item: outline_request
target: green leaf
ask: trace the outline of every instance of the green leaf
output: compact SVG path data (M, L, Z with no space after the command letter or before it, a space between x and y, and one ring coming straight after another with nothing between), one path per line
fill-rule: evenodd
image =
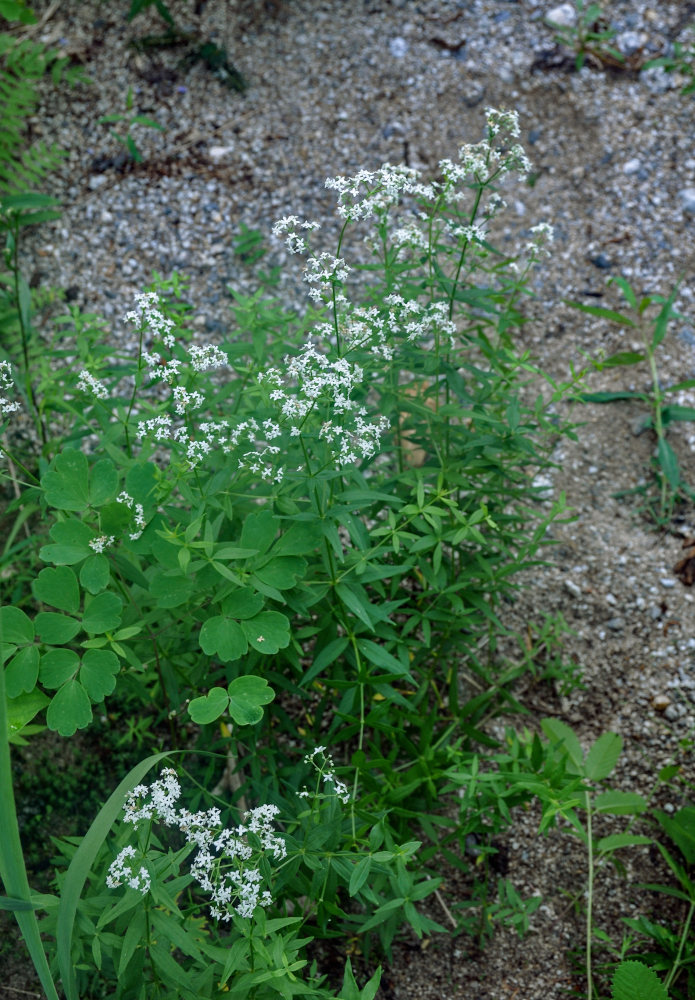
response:
M193 721L200 725L210 724L228 711L229 697L227 691L220 687L213 687L206 696L201 696L194 699L189 703L188 710Z
M223 662L232 662L245 655L248 649L248 644L239 624L231 618L224 616L216 616L204 622L199 635L199 643L204 653L209 656L217 655Z
M672 816L658 810L653 813L666 833L679 849L688 863L692 865L695 864L695 806L687 806L680 809Z
M44 643L51 645L61 645L70 641L80 631L81 625L76 619L60 614L52 612L42 612L36 615L34 623L37 635Z
M7 665L5 678L7 694L10 698L14 698L25 692L31 692L36 685L39 669L40 656L38 647L34 645L29 645L20 650Z
M338 1000L374 1000L379 987L382 973L380 966L367 984L360 991L353 974L350 959L348 956L345 966L343 983Z
M644 846L652 844L652 838L646 836L624 833L607 836L599 840L597 846L600 853L608 853L620 848L628 846Z
M581 393L579 398L583 402L588 402L600 404L623 400L646 399L643 393L624 390L626 391L599 392L591 393Z
M261 721L263 714L262 706L270 703L275 698L275 693L268 685L266 679L253 675L238 677L228 685L230 715L238 725L252 725Z
M55 568L43 568L32 584L33 593L37 600L63 611L74 613L80 608L80 596L79 585L75 574L68 566L60 566Z
M601 735L591 747L587 755L584 767L584 774L590 781L599 781L605 779L613 771L622 750L622 739L618 734L609 732Z
M39 675L42 685L50 689L58 688L75 675L79 669L80 662L78 654L73 650L62 648L56 648L48 651L41 656Z
M34 626L29 618L21 609L10 606L0 607L0 641L20 645L33 642L35 637Z
M612 1000L669 1000L667 991L655 972L643 963L636 961L622 961L618 966L614 974L612 982Z
M541 720L541 727L548 738L554 744L559 742L567 752L570 760L578 773L582 772L584 761L583 751L576 735L572 729L560 720L551 718Z
M371 630L369 631L374 631L374 627L372 621L369 611L369 603L361 587L358 592L346 584L342 583L337 583L335 587L336 594L349 610Z
M371 854L359 860L354 866L350 879L348 892L352 898L357 894L369 875L371 870L372 859Z
M91 594L96 594L105 589L110 579L110 568L108 560L103 554L94 554L87 558L80 570L80 584Z
M74 679L67 682L57 693L52 700L47 710L46 721L50 729L68 737L74 735L77 729L86 728L92 720L92 711L89 697L79 681Z
M586 314L602 318L630 327L634 327L635 323L628 317L615 311L599 306L593 306L569 300L563 300L564 304L568 305Z
M600 368L610 367L625 366L636 364L646 360L646 354L639 352L617 352L617 353L600 362Z
M322 536L320 529L313 521L300 521L293 524L278 538L273 547L273 556L281 555L286 556L290 555L305 556L315 550L319 544Z
M118 595L108 592L97 595L86 604L82 622L83 629L91 634L99 634L116 629L121 622L122 599Z
M87 525L77 519L68 519L64 521L55 523L51 528L49 534L56 544L43 546L40 551L40 556L43 561L53 563L57 565L72 565L81 561L94 552L89 546L89 542L94 536L94 531Z
M637 793L613 790L597 795L594 799L594 807L597 812L618 815L636 815L645 811L647 807L645 799Z
M265 599L259 592L249 588L240 588L227 597L222 605L222 611L224 616L238 620L253 618L263 607Z
M400 661L378 644L369 640L363 639L357 639L357 645L359 650L371 663L397 676L409 676L409 672L408 667L403 665Z
M671 446L664 437L659 439L657 447L657 460L662 471L670 487L674 490L678 488L680 481L680 471L677 457Z
M277 533L278 527L278 521L269 509L265 508L259 511L251 513L245 517L240 538L240 546L256 549L261 555L269 549Z
M288 646L290 641L290 623L286 616L278 612L272 611L263 611L251 619L242 621L241 628L249 644L258 651L265 654L273 654Z
M14 737L34 718L37 713L49 703L49 698L41 691L36 689L28 693L15 698L8 698L6 704L7 718L10 742L14 742Z
M281 591L293 588L298 579L303 577L306 572L307 564L304 559L296 556L281 556L273 558L263 566L255 569L256 576L264 583Z
M74 450L65 450L55 457L49 469L40 480L45 492L46 502L52 507L62 510L82 511L89 506L89 468L87 458L82 452Z
M115 497L118 490L118 472L110 459L102 459L95 464L91 470L89 496L91 505L98 508Z
M155 598L158 605L163 608L172 608L177 607L187 602L193 592L195 584L193 579L184 575L178 570L162 572L155 576L150 584L150 595Z
M342 654L350 642L347 637L341 636L328 643L315 657L312 665L302 678L300 682L300 687L305 687L329 665L334 663Z
M96 703L100 703L106 695L112 693L116 685L116 675L119 671L120 665L117 656L109 650L93 649L88 649L83 656L80 672L80 680L91 700Z
M126 504L113 501L107 503L100 508L99 515L99 520L100 532L102 535L120 537L126 530L130 528L133 518L132 512Z

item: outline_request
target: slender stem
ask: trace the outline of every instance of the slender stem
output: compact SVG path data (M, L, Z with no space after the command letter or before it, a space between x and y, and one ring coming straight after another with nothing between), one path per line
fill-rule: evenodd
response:
M664 982L664 986L667 991L675 980L680 970L681 962L681 958L684 948L686 940L688 940L692 919L695 912L695 899L690 904L689 912L686 918L680 938L679 946L677 954L671 969Z
M593 1000L594 995L592 973L592 916L594 869L594 853L592 835L592 821L591 802L587 791L586 796L586 823L588 858L587 899L586 920L586 965L587 987L587 1000Z

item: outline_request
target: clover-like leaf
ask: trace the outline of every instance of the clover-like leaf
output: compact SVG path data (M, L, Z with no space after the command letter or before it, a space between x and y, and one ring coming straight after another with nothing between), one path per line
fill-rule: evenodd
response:
M95 554L88 557L83 564L81 568L79 577L81 585L91 594L96 594L105 589L110 579L110 568L108 560L103 554Z
M99 507L103 505L114 498L117 492L119 483L117 471L111 459L102 459L95 464L91 470L90 476L89 499L92 506Z
M76 730L87 727L92 720L92 712L90 700L83 686L77 680L73 679L62 686L53 698L47 710L46 721L49 728L58 732L63 736L73 736Z
M27 693L33 690L38 679L40 656L38 647L34 645L28 645L17 652L7 665L5 679L7 693L10 698L15 698L25 692Z
M259 652L266 654L273 654L289 645L290 639L290 623L286 616L278 612L272 611L263 611L249 620L240 622L241 627L250 645Z
M263 716L262 706L270 703L275 698L275 692L270 688L265 679L254 675L238 677L228 685L229 703L229 713L238 725L251 725L259 723Z
M213 687L206 696L202 696L194 699L189 703L188 710L193 721L200 725L211 723L227 712L229 701L228 691L220 687Z
M73 613L79 609L80 599L79 585L75 573L67 566L57 566L59 567L42 569L33 583L32 588L35 597L40 601L50 606L66 612Z
M62 510L80 511L89 507L89 469L87 457L79 450L67 450L58 454L41 480L45 493L46 502L52 507Z
M49 689L58 688L77 673L80 663L78 654L72 650L64 648L56 648L48 651L41 656L39 675L42 684Z
M85 607L82 623L84 630L92 634L99 634L113 630L119 626L121 622L122 599L116 594L107 592L95 596Z
M29 693L21 695L15 698L8 698L6 702L7 719L9 734L9 741L13 743L21 743L25 741L17 738L21 731L42 708L49 703L49 699L41 690L35 689Z
M19 645L34 642L34 626L31 620L21 609L12 606L0 607L0 641Z
M73 618L65 615L52 612L42 612L37 614L34 622L37 635L44 643L51 645L60 645L70 641L80 631L80 622Z
M298 579L304 576L308 565L305 560L298 556L277 556L272 558L264 565L255 569L256 576L264 583L281 591L294 587Z
M246 654L248 648L248 644L240 625L231 618L222 615L211 618L204 622L200 632L199 639L200 645L206 655L211 656L216 655L224 662L231 662Z
M55 544L51 544L41 547L39 555L44 562L50 562L56 565L73 565L80 562L93 553L88 543L94 536L94 530L78 519L67 519L52 526L49 533Z
M96 649L88 649L83 656L79 677L82 684L93 703L100 703L106 695L112 693L116 685L116 675L121 667L117 657L111 650Z

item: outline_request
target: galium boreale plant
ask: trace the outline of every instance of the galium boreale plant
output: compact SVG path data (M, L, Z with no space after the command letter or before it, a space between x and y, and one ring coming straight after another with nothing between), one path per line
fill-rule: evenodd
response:
M180 324L166 281L139 295L126 320L137 336L136 354L84 342L85 324L73 313L74 361L57 368L41 396L58 422L69 417L64 435L48 436L32 479L17 483L23 496L40 505L45 533L30 603L0 609L9 711L29 722L41 711L49 728L69 739L121 692L169 728L172 750L185 746L194 725L200 753L221 752L232 801L271 803L289 818L300 781L296 747L316 742L334 756L336 777L351 793L341 821L319 808L301 848L327 852L310 877L301 865L282 870L294 897L313 900L306 916L312 934L377 933L386 952L403 922L421 936L435 928L418 906L439 884L416 869L420 816L441 811L441 790L469 768L475 740L490 745L479 725L511 697L494 664L500 601L513 597L515 573L537 561L549 525L564 511L563 501L548 503L533 477L550 466L550 450L567 428L552 415L552 407L575 390L577 375L555 384L513 342L529 277L541 264L551 232L546 223L532 228L515 260L496 252L490 234L504 203L497 188L529 170L514 112L487 111L484 138L439 165L439 179L427 180L410 167L388 167L332 179L342 223L336 254L313 247L319 223L286 216L274 228L292 253L306 257L303 274L313 304L303 318L236 294L235 315L250 323L218 344L196 342ZM350 238L366 234L372 261L348 264ZM32 379L19 352L11 372L18 383Z

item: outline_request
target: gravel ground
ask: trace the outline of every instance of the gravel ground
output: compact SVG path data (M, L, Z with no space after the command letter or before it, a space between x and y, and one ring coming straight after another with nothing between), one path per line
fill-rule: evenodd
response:
M669 49L695 15L695 4L658 0L605 4L629 68L617 71L591 59L578 74L543 21L555 4L540 0L291 0L231 2L171 3L177 22L224 46L250 87L244 96L226 89L199 64L184 71L177 50L134 51L129 42L162 26L149 12L128 25L125 1L34 4L47 18L33 34L82 61L94 84L56 93L47 86L40 114L30 122L34 139L52 139L69 152L48 188L65 203L62 218L32 235L23 248L25 266L34 284L62 286L83 309L107 316L116 337L127 336L122 317L153 272L178 270L190 280L195 328L212 338L230 325L227 286L252 291L255 277L234 252L233 243L244 224L268 234L275 219L289 213L322 220L326 250L334 247L333 197L323 186L325 177L402 161L435 172L438 161L480 137L486 106L516 108L536 183L504 191L510 206L497 238L510 246L539 220L555 226L556 248L538 280L521 340L554 376L564 377L582 355L632 349L632 336L562 305L564 298L615 307L620 300L605 278L621 273L639 293L668 292L680 278L679 309L692 316L695 171L692 98L679 93L683 80L640 66ZM578 519L557 529L551 565L530 575L509 619L522 627L545 613L561 612L573 630L565 654L583 667L585 688L566 698L530 687L523 695L533 720L552 713L572 725L587 744L608 728L620 732L626 742L617 777L622 788L647 792L656 770L672 758L695 725L695 652L693 596L673 572L684 537L694 532L692 511L686 509L668 533L654 533L638 515L634 501L613 494L636 487L646 474L655 441L636 430L643 411L634 403L583 407L578 442L563 442L550 489L564 492ZM536 814L520 816L506 844L510 877L524 896L540 892L544 899L523 942L504 931L478 955L464 938L440 938L424 949L414 940L397 947L380 995L395 1000L557 1000L580 986L567 952L581 946L581 925L566 894L578 891L585 875L583 854L562 829L539 839ZM600 925L615 932L622 916L651 911L655 899L608 871L599 880L596 914ZM165 129L133 131L145 162L130 168L98 117L123 110L129 86L138 112L156 119ZM695 335L689 320L676 323L661 353L664 382L695 376ZM614 368L592 378L591 390L646 386L647 370ZM655 858L640 847L625 860L632 884L664 876ZM670 436L689 482L695 481L688 425ZM280 292L293 303L299 287L290 262ZM453 872L445 885L448 899L464 891ZM685 777L695 780L694 760L681 752ZM280 246L271 240L270 264L284 261ZM665 791L657 801L665 809L679 808ZM18 996L0 985L0 996Z

